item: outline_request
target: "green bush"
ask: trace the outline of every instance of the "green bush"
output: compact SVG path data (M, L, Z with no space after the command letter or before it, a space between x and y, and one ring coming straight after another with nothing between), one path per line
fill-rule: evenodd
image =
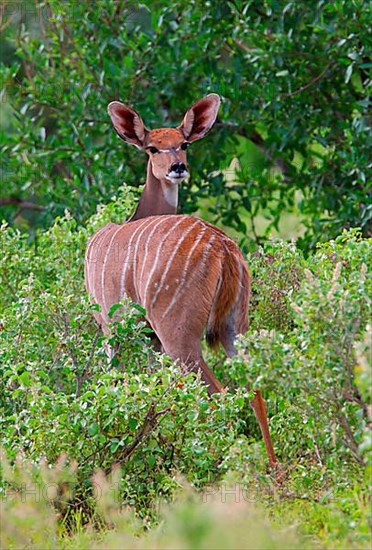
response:
M253 313L255 331L241 337L239 343L239 355L232 359L232 371L242 384L246 378L247 364L255 386L265 390L273 416L271 422L280 443L280 451L289 461L297 458L310 459L321 464L349 456L362 463L363 459L361 445L369 421L367 404L360 391L356 350L361 349L371 312L371 280L367 275L367 265L371 265L372 255L371 241L361 239L359 231L352 231L318 247L318 251L306 261L294 246L281 243L270 243L254 259L254 268L258 276L254 286L264 291L256 301L256 309ZM370 398L364 388L365 398ZM272 299L279 294L280 300Z
M367 325L370 315L371 282L365 270L371 262L371 242L360 237L359 231L351 231L319 247L315 254L306 259L293 245L274 240L248 258L254 278L250 331L238 340L239 355L216 365L219 377L234 391L209 399L204 384L193 374L187 374L163 355L151 352L142 307L123 301L123 321L114 323L111 343L120 347L119 360L110 362L104 351L106 340L97 329L83 283L83 260L87 237L109 220L121 220L132 206L132 197L126 187L82 227L67 213L45 232L38 232L32 242L15 228L1 226L1 366L3 381L1 427L3 449L15 468L22 469L23 460L57 462L63 457L74 471L74 484L64 505L64 488L60 486L53 506L62 511L66 528L75 529L79 521L99 526L92 477L99 468L108 475L114 465L120 466L117 487L120 503L131 506L150 526L159 519L158 504L162 499L171 500L179 488L178 472L199 491L224 482L242 483L269 506L273 492L291 501L293 508L297 499L325 499L331 506L325 528L336 522L329 494L340 503L336 511L348 522L356 500L354 485L365 500L365 483L360 481L371 456L368 404L370 400ZM247 383L262 390L267 403L273 439L285 480L281 482L267 472L267 459L256 422L248 406L250 395L244 388ZM360 505L354 519L360 543L366 540L364 530L366 512ZM317 537L318 508L309 504L310 530ZM3 481L4 494L14 489L14 482ZM353 537L338 527L342 541ZM285 504L277 511L285 517Z
M77 493L82 500L87 498L89 510L90 479L96 467L109 471L115 462L123 466L122 497L144 515L149 512L152 502L161 495L169 495L175 486L174 470L182 471L197 486L214 479L227 448L231 445L239 426L235 419L244 404L244 393L221 396L211 408L205 386L193 375L188 375L161 356L149 357L147 330L137 306L124 304L125 315L122 322L117 322L111 342L120 345L121 366L115 368L108 360L103 350L105 342L93 321L92 312L83 284L83 261L87 235L110 218L120 217L127 206L127 194L124 199L113 202L91 219L87 229L78 226L69 214L37 238L37 252L33 243L29 246L21 233L4 225L2 229L2 261L7 267L1 282L5 286L11 286L13 294L4 298L1 338L2 346L2 367L4 380L2 434L3 444L9 456L14 459L20 451L35 460L45 458L55 462L62 453L79 462Z

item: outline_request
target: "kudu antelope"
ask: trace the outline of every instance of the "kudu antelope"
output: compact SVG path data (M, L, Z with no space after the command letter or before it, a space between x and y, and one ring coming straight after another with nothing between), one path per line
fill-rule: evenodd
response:
M178 185L189 174L185 150L189 144L204 137L212 127L216 119L220 103L219 95L210 94L197 102L186 112L182 124L176 128L147 129L139 115L131 108L117 101L110 103L108 109L115 130L122 139L147 153L148 159L146 183L135 213L127 222L120 225L111 223L99 230L89 242L86 254L85 269L86 288L93 301L100 305L100 310L93 313L105 333L110 331L108 313L112 305L119 302L125 294L145 308L147 321L151 326L162 349L174 360L178 360L192 370L199 371L211 394L223 390L222 385L204 361L201 350L201 339L205 331L208 343L215 347L220 342L230 357L235 353L234 340L237 334L246 332L248 325L247 319L250 290L250 278L244 258L236 243L221 230L193 216L177 215ZM270 438L265 404L258 390L251 404L261 429L271 465L277 464Z

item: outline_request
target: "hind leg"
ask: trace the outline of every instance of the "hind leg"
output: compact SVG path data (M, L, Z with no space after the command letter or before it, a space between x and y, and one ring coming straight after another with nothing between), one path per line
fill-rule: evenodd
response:
M223 387L214 374L209 368L203 358L201 348L201 340L207 323L210 310L210 303L205 301L205 296L199 296L199 299L193 299L186 297L177 313L177 317L165 316L157 324L157 319L151 319L151 323L165 351L173 360L177 360L189 370L187 371L200 372L202 379L208 387L209 394L218 393L223 392Z
M271 468L276 468L278 464L272 442L269 427L266 406L265 402L259 390L255 390L254 393L254 397L250 404L253 410L260 427L261 432L264 440L266 451L268 455L269 460Z
M205 362L202 355L199 335L190 335L187 337L184 336L185 332L177 338L171 338L167 335L170 333L163 331L165 332L160 332L159 337L165 352L167 354L173 359L178 361L187 368L188 371L198 372L200 371L202 379L208 387L208 391L209 395L223 392L223 386Z
M168 347L167 343L162 342L166 353L174 359L178 359L189 371L200 373L202 379L207 386L209 395L216 393L223 393L223 387L213 372L209 368L202 356L200 342L195 342L194 346L190 346L190 342L187 342L185 346L177 346L176 350L173 345Z
M224 324L221 331L220 338L221 343L225 350L227 356L232 357L236 355L235 340L236 336L234 314L232 310L226 318Z

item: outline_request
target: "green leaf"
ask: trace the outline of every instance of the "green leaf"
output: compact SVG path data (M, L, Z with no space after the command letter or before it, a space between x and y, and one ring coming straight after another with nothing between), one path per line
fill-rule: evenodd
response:
M29 372L26 371L17 377L23 386L29 387L32 385L33 381L31 376Z

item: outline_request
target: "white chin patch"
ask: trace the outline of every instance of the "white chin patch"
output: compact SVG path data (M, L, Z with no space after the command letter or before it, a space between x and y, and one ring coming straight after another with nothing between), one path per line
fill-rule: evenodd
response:
M180 174L174 172L170 172L166 177L167 180L174 184L178 184L180 183L189 175L187 171L185 171Z

